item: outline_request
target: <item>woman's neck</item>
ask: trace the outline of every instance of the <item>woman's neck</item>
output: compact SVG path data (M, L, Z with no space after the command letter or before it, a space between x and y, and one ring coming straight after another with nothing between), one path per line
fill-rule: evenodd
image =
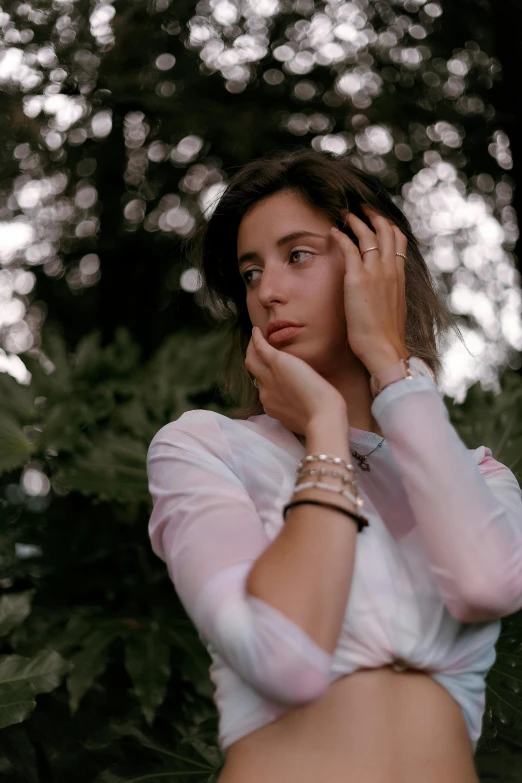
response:
M347 409L349 426L359 430L374 433L382 437L383 435L378 423L374 417L371 410L373 402L373 398L370 389L370 376L364 364L353 356L349 367L343 369L342 375L326 378L344 397Z
M322 375L326 380L339 391L345 400L348 416L348 423L350 427L366 432L371 432L383 438L383 434L378 423L374 417L371 410L373 402L373 398L370 389L370 376L364 364L352 354L348 365L342 366L341 371ZM303 445L307 444L305 436L294 433Z

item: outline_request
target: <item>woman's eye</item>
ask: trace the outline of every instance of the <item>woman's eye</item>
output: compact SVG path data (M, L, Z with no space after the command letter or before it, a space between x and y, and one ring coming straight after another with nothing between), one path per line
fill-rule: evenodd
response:
M290 258L291 258L296 255L301 254L310 254L309 251L296 250L291 253Z
M260 270L253 269L251 270L247 270L242 276L246 284L248 285L253 281L249 278L246 276L258 271ZM295 250L289 255L289 259L292 259L294 256L302 254L307 255L311 255L310 251L299 250ZM299 260L298 263L302 263Z

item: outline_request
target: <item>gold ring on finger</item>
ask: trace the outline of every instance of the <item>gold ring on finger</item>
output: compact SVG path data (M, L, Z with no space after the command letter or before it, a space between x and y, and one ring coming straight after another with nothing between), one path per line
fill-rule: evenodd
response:
M365 255L364 254L373 250L379 250L379 247L377 246L373 246L369 248L360 252L361 256Z
M403 259L407 260L407 258L405 254L399 253L398 252L394 255L402 257Z

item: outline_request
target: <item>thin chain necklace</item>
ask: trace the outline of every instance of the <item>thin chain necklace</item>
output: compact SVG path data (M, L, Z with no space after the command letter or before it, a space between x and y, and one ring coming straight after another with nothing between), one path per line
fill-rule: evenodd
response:
M381 447L385 439L384 436L382 439L372 451L365 455L361 455L355 450L351 451L352 456L357 460L360 468L364 471L370 471L370 467L366 461L368 458L376 449Z

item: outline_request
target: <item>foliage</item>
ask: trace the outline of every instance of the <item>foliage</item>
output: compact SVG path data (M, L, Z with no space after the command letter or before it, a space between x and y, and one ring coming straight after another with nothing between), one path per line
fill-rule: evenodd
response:
M208 672L210 659L174 592L163 563L152 554L146 530L150 509L144 460L148 443L162 424L197 406L228 413L216 399L215 379L224 343L222 333L172 335L147 363L141 360L139 348L122 329L114 343L102 348L98 334L88 335L71 354L59 334L45 334L45 361L31 360L32 384L25 388L5 374L1 376L4 422L0 435L4 521L0 535L0 583L5 592L0 602L0 631L3 641L0 660L0 770L6 783L57 781L112 783L177 779L216 781L224 760L217 743L217 719ZM522 679L522 628L520 613L503 620L503 633L497 645L497 661L489 675L483 736L475 760L482 771L511 763L514 752L521 758L519 684ZM517 374L505 373L500 396L473 386L462 406L447 401L452 420L468 447L485 444L522 479L522 384Z
M99 334L88 335L69 356L63 339L53 332L45 337L46 361L29 360L33 383L25 388L5 374L0 376L4 420L0 432L0 462L2 473L3 523L0 535L0 583L6 592L0 603L0 631L3 641L0 663L0 727L6 727L0 734L4 780L128 781L139 770L141 776L183 771L209 781L223 761L215 740L217 726L208 671L210 659L177 598L162 564L151 551L146 529L150 506L145 465L147 445L161 425L196 405L191 401L211 396L213 380L222 355L223 335L219 332L189 337L182 333L171 336L146 364L141 363L140 349L122 329L113 345L101 347ZM205 406L218 411L225 410L208 398Z
M238 166L273 149L303 146L349 152L361 168L379 176L406 210L425 249L432 272L454 311L477 328L491 365L520 367L520 358L499 324L518 324L520 299L515 269L517 170L503 126L513 115L511 90L500 103L501 65L510 31L493 40L497 18L522 18L513 2L480 0L445 3L416 0L233 0L33 0L10 3L0 14L1 149L0 222L8 233L0 244L0 364L22 377L20 355L33 375L29 386L0 373L0 588L0 774L7 783L127 783L131 781L216 780L223 760L216 742L217 721L208 674L210 660L175 594L163 564L152 554L146 530L150 508L144 460L149 441L161 426L192 407L227 413L214 384L225 338L221 330L209 330L197 298L197 285L180 253L182 239ZM484 732L476 758L484 782L514 783L520 757L521 620L518 614L504 620L496 664L489 675ZM521 478L522 447L520 378L506 371L498 397L473 385L463 405L447 404L454 422L469 447L484 443Z
M503 122L512 115L512 99L497 106L507 30L496 44L493 33L497 16L505 18L505 1L463 0L456 4L418 0L318 0L119 0L100 2L93 0L12 2L9 13L0 14L0 36L8 52L0 76L4 94L0 116L5 143L1 148L0 216L24 241L0 243L0 289L12 315L0 321L0 345L15 356L38 344L43 321L63 323L69 347L97 328L108 343L119 326L125 326L149 357L176 323L200 328L202 318L197 299L197 281L185 274L181 244L202 209L207 209L239 165L275 149L301 146L347 153L364 170L378 176L408 213L442 293L449 296L451 308L485 341L484 364L521 366L514 350L520 306L511 289L519 286L514 252L518 235L514 209L516 170ZM511 338L493 322L512 323Z

